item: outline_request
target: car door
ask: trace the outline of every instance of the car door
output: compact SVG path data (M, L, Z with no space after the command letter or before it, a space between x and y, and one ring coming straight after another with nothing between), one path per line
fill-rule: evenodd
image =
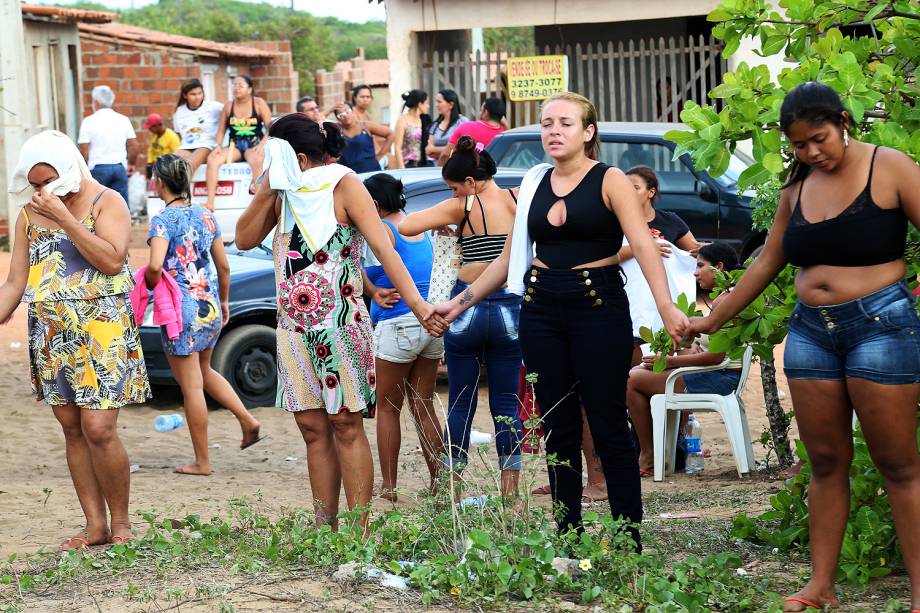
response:
M690 228L696 239L707 242L718 239L718 216L719 212L718 193L704 177L697 177L689 165L690 161L687 155L673 161L673 149L663 141L647 139L636 136L606 137L602 136L599 159L609 165L618 167L625 172L636 165L644 165L653 169L658 177L660 185L655 205L656 209L669 211L678 215Z

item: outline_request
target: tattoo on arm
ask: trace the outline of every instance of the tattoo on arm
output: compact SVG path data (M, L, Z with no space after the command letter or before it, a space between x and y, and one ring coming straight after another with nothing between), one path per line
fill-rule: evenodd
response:
M470 288L467 288L463 293L459 302L459 305L463 306L473 301L474 295Z

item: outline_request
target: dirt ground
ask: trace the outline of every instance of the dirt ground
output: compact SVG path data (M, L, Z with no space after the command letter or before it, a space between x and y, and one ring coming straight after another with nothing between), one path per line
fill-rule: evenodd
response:
M292 417L278 408L260 408L255 412L269 438L242 453L238 448L240 433L236 422L228 412L220 410L210 412L211 459L216 472L210 477L174 475L173 468L192 459L187 427L159 434L152 427L153 418L162 413L180 411L181 402L176 390L157 388L152 402L120 411L119 433L137 470L131 476L131 513L153 509L177 518L194 512L206 518L225 511L228 499L244 497L252 501L254 508L271 516L312 506L305 462L305 446ZM14 552L31 553L43 547L52 548L82 528L82 516L66 467L63 435L49 408L30 397L25 307L19 307L9 325L0 326L0 351L6 366L0 370L0 393L4 406L4 417L0 423L0 556L5 557ZM644 494L688 492L700 487L729 489L751 485L749 480L739 480L724 428L716 415L701 415L705 445L711 453L703 476L674 475L659 483L643 479ZM427 484L427 474L414 428L406 415L403 419L399 485L409 491L419 490ZM758 369L755 364L745 395L752 435L756 439L767 426ZM484 387L473 427L486 432L493 431ZM146 254L140 227L132 243L132 263L142 263ZM726 517L733 510L691 508L709 518ZM366 430L376 459L375 420L366 420ZM0 279L5 278L10 254L0 253ZM439 388L440 407L447 406L446 387ZM48 602L48 610L67 610L66 604ZM778 375L780 391L789 394L782 372ZM755 456L761 460L765 451L755 442ZM111 601L105 610L124 610ZM385 509L389 503L377 500L374 506ZM278 610L278 602L264 608ZM334 598L326 586L323 595Z

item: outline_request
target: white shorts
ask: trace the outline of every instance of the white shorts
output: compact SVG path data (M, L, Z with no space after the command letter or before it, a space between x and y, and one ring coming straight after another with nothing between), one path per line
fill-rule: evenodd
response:
M444 343L443 338L430 336L412 312L395 318L378 321L374 330L375 357L393 363L409 363L414 361L418 358L439 359L444 356Z

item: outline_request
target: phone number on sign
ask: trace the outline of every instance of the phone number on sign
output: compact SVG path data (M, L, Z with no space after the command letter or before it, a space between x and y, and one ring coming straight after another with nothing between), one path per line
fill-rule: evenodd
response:
M511 97L513 100L544 99L562 91L563 87L546 87L544 88L536 88L532 89L520 88L515 88L511 90Z
M548 88L560 88L564 87L563 79L559 77L546 77L542 78L512 78L509 86L513 89Z

